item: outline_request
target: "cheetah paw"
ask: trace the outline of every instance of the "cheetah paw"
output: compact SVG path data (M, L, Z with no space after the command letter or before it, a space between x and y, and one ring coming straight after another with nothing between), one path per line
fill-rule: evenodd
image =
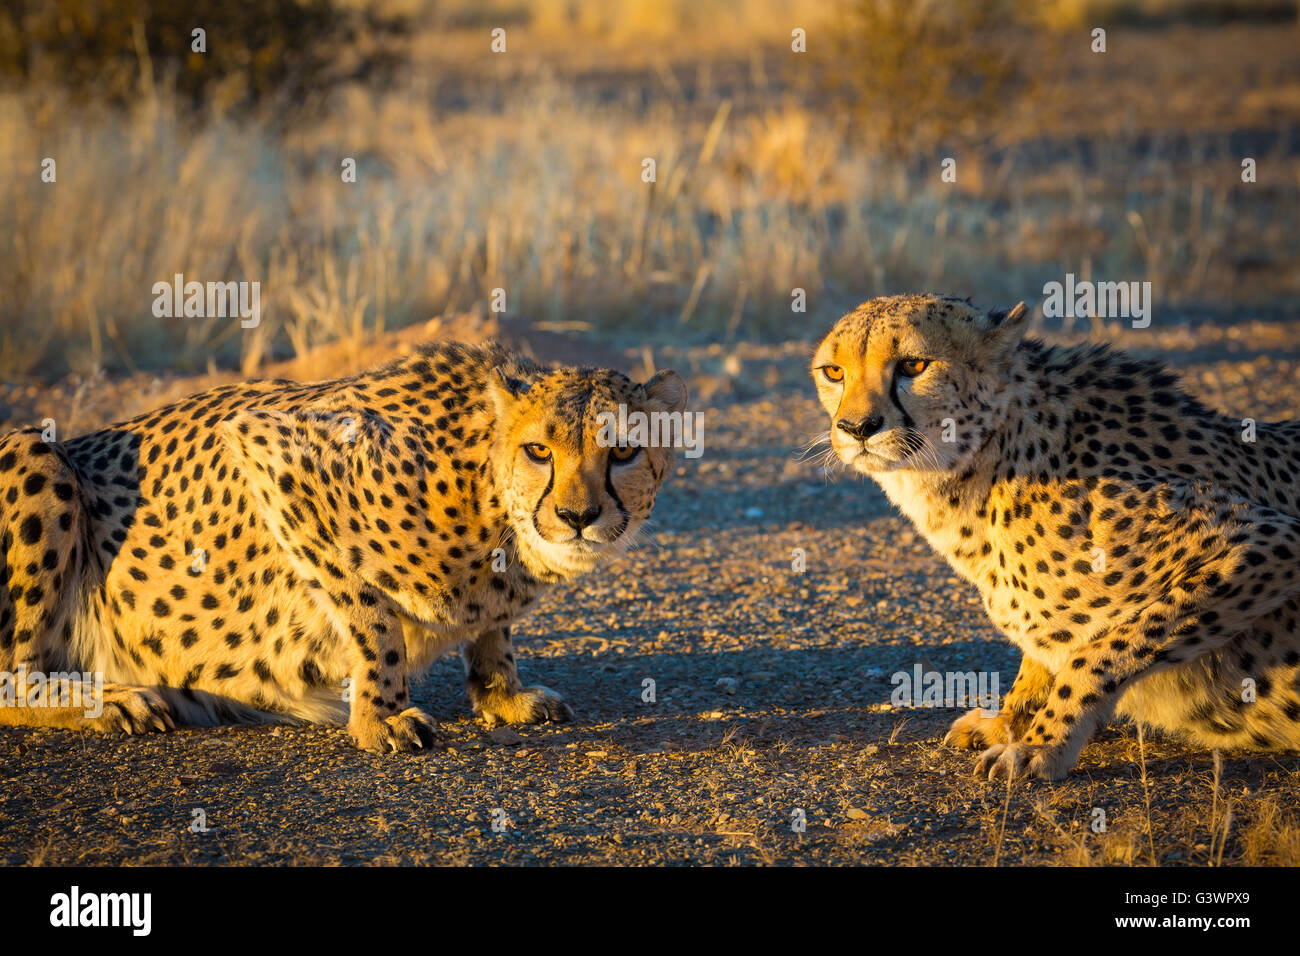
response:
M488 694L475 703L475 710L491 728L501 724L534 724L546 722L567 722L573 720L574 712L560 694L546 687L539 685L525 688L514 694Z
M1063 780L1070 769L1061 758L1058 752L1043 746L1017 742L1008 744L995 744L984 751L976 761L975 777L991 780L1002 778L1018 779L1031 776L1050 781Z
M87 719L87 725L91 729L106 733L141 734L151 732L166 732L176 728L170 708L160 694L148 688L124 687L107 688L103 689L102 712L99 716Z
M957 718L953 723L943 741L943 745L959 748L974 748L1002 743L1014 738L1012 731L1010 718L1004 713L991 712L981 708L976 708Z
M412 753L426 751L434 747L438 740L437 723L420 708L412 707L398 714L382 718L374 717L370 719L350 724L349 729L358 748L377 753L398 752Z

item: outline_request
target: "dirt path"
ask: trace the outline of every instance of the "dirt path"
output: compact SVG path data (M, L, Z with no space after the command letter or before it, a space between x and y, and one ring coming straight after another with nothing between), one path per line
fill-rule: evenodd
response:
M1300 757L1225 755L1216 800L1213 757L1158 738L1139 745L1134 728L1114 726L1086 749L1077 772L1063 785L1032 783L1013 794L970 777L973 756L939 744L955 710L891 708L891 675L901 670L996 671L1005 694L1018 659L987 623L975 597L892 510L875 486L850 477L831 482L798 452L823 423L804 379L805 344L777 346L657 354L657 362L681 367L704 400L706 454L680 463L656 513L655 540L607 572L553 592L517 631L524 679L565 690L578 716L575 724L488 732L468 715L458 659L441 660L413 695L444 723L448 747L425 757L380 757L354 751L342 730L226 727L133 739L23 730L0 730L0 863L770 863L817 864L1117 862L1203 864L1219 851L1226 802L1233 805L1224 861L1300 861ZM1296 355L1225 347L1207 361L1186 336L1183 369L1200 394L1224 408L1262 418L1300 415ZM796 549L803 549L806 571L792 571Z

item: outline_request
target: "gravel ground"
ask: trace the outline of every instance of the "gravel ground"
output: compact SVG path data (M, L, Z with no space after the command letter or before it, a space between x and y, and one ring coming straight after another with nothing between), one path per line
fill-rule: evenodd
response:
M1300 757L1225 754L1218 774L1213 756L1116 724L1087 747L1075 775L1062 784L1028 783L1014 791L972 779L973 753L948 750L939 743L956 710L893 708L889 701L895 671L997 671L1004 694L1016 672L1017 654L987 623L973 589L960 582L868 481L826 475L799 452L824 424L806 376L807 342L656 351L654 361L684 371L705 414L705 455L680 464L656 511L653 541L605 572L555 591L516 630L522 675L565 692L578 715L575 723L489 731L472 719L462 691L459 660L442 659L413 696L444 723L445 748L422 757L358 753L339 729L226 727L126 738L16 729L0 730L0 862L11 864L387 864L958 864L1121 863L1300 863ZM1300 322L1225 326L1211 321L1174 332L1127 333L1120 342L1171 359L1203 398L1234 414L1263 419L1300 416ZM34 414L34 392L13 386L2 401L14 424ZM71 400L71 388L41 393L45 405ZM796 548L806 556L803 574L791 569Z

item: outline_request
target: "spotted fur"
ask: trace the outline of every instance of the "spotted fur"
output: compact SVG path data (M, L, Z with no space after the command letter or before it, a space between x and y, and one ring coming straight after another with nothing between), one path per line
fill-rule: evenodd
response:
M1243 421L1213 412L1187 393L1162 365L1097 346L1051 348L1023 336L1027 309L982 312L966 301L931 294L873 299L841 319L819 346L812 364L821 402L831 417L830 442L841 461L874 479L959 573L978 587L991 620L1023 651L1022 667L999 715L973 711L955 721L948 742L983 748L975 770L990 777L1027 771L1054 780L1068 773L1090 735L1116 712L1208 747L1300 748L1300 422L1258 423L1255 442L1244 441Z
M499 347L439 344L367 375L318 383L252 382L215 388L124 423L58 444L28 429L0 439L0 671L97 672L107 681L101 718L63 707L0 708L0 722L136 732L191 722L294 720L343 723L360 746L373 751L421 749L433 743L434 722L410 701L408 682L444 650L462 644L472 707L489 723L569 719L569 705L552 689L520 685L509 626L552 584L585 572L629 545L646 519L673 460L669 448L601 448L597 415L625 403L634 411L681 411L687 398L681 379L669 370L640 385L617 372L587 368L546 369ZM538 462L523 446L546 446L550 459Z

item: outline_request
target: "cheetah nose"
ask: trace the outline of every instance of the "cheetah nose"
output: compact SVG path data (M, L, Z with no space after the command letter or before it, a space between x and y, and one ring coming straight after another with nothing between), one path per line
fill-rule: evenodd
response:
M841 430L857 440L861 441L874 434L883 426L883 417L875 416L873 417L866 417L856 422L852 422L842 419L837 422L837 427Z
M602 510L599 505L588 508L580 514L572 510L559 507L555 508L558 518L579 532L594 522L599 516Z

